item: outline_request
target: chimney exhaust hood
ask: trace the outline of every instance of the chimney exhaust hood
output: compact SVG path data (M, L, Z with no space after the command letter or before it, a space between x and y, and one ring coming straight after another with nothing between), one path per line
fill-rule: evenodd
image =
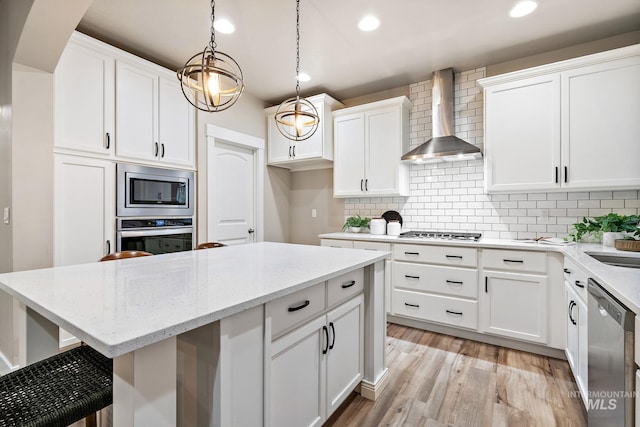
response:
M418 163L423 163L477 159L483 157L479 148L453 135L454 131L454 75L452 67L434 72L432 82L432 138L402 156L400 160Z

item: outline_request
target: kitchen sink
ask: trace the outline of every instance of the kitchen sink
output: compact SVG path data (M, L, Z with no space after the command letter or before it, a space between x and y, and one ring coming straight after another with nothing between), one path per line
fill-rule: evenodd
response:
M614 266L634 268L640 268L640 257L636 257L615 255L592 253L587 252L585 253L598 261L608 265Z

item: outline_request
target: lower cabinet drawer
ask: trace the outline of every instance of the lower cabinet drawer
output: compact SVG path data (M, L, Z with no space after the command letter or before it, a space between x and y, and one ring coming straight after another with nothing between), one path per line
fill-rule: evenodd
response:
M282 332L289 329L293 326L305 321L322 312L326 309L325 298L325 281L319 284L267 303L265 307L266 316L271 318L271 323L272 337L276 336Z
M511 250L483 249L482 256L482 264L484 269L493 269L524 272L546 273L547 269L547 257L546 252L523 251Z
M338 277L328 280L327 285L327 294L328 306L330 307L336 303L346 299L363 291L364 287L364 269L358 269Z
M471 298L477 298L478 292L478 271L475 269L470 269L430 265L413 263L395 262L393 265L393 284L395 288L402 288L410 290L415 290Z
M353 248L353 241L348 240L328 239L321 239L321 246L333 247L340 248Z
M424 320L437 322L449 325L474 329L478 329L478 312L477 301L473 301L444 296L434 295L402 290L394 290L392 301L393 299L394 312L396 315L412 317Z

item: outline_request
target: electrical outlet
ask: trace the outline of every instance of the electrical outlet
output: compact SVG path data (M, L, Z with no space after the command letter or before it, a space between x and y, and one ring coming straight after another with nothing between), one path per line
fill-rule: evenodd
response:
M540 213L539 215L540 219L542 222L546 222L549 221L549 210L547 209L540 209Z
M3 222L5 225L9 225L10 223L10 209L9 207L5 207L3 211Z
M316 218L317 216L317 211L316 209L312 209L311 212L311 216L312 218Z

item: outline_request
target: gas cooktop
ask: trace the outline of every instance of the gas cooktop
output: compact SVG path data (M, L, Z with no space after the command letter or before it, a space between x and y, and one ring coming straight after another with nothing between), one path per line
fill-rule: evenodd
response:
M432 231L410 230L412 231L407 231L400 234L399 237L404 238L428 238L448 240L465 240L478 241L481 237L481 233L449 232L451 231Z

